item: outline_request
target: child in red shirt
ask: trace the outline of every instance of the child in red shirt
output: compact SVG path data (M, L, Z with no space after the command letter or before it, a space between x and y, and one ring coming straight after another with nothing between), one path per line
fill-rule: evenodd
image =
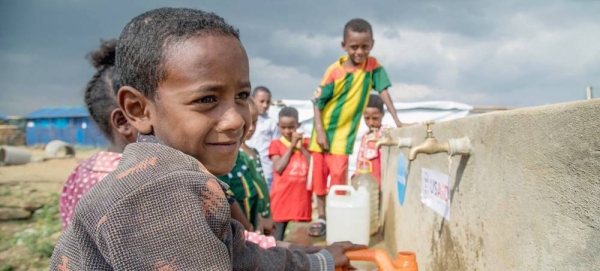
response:
M383 102L379 95L371 94L363 115L364 120L369 129L369 131L362 137L359 151L356 165L357 171L366 162L370 162L371 173L377 181L380 187L381 185L381 170L380 151L375 147L376 143L373 141L367 143L366 140L375 137L381 137L382 120L384 116ZM352 176L356 175L356 173Z
M276 222L275 239L282 240L284 235L285 229L289 221L311 221L311 199L312 191L308 190L306 184L308 177L310 154L307 149L308 145L308 139L302 139L302 133L295 131L299 127L298 116L298 111L292 107L285 107L279 113L279 121L278 126L282 135L280 139L271 141L269 148L269 157L273 161L274 173L274 178L270 194L271 198L271 207L273 221Z

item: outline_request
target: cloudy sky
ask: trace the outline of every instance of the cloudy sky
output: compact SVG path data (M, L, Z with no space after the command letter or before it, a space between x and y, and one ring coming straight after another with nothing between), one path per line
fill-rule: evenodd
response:
M274 92L274 98L308 99L327 66L343 54L340 44L343 25L350 19L361 16L373 24L376 43L372 53L386 68L394 85L390 91L396 102L450 100L477 106L490 105L524 107L585 99L586 85L596 86L596 96L600 96L600 1L561 1L557 0L503 1L411 1L385 0L372 2L343 0L313 1L242 0L186 1L115 1L62 0L44 1L18 1L0 0L0 114L23 115L45 106L75 106L83 104L83 87L94 71L84 57L87 52L97 48L100 39L116 38L126 23L142 12L165 5L197 8L216 12L241 30L242 40L250 56L252 85L268 85Z

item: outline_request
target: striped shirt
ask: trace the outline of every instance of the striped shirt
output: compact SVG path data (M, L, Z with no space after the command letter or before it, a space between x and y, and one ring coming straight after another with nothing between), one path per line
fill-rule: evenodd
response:
M344 56L334 63L327 69L319 87L315 93L313 101L321 111L322 122L329 144L329 153L340 155L347 155L352 153L358 130L363 112L368 102L370 91L373 89L379 93L392 85L385 70L374 57L369 57L361 66L349 71L341 65L348 59L348 56ZM319 152L324 152L317 143L316 133L316 129L313 128L309 149L310 151Z

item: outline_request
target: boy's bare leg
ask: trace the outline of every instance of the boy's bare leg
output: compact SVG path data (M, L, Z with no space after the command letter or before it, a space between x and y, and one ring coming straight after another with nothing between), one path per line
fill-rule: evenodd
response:
M324 196L317 196L317 205L318 217L325 220L326 218L325 207L326 209L326 195L322 195Z
M326 232L326 214L325 210L326 206L326 195L322 195L324 196L317 196L317 208L318 214L319 216L317 221L312 224L309 230L309 236L316 237L322 237Z

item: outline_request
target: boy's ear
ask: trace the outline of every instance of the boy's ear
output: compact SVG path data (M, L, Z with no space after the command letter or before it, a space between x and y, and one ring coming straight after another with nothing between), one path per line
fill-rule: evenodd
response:
M136 89L129 86L122 86L117 93L118 104L121 109L123 114L129 123L142 134L151 134L153 130L151 118L151 113L153 110L153 105L152 101Z
M343 40L342 39L341 46L344 50L345 48L345 41Z
M137 135L137 131L129 122L125 116L122 109L120 108L115 108L111 113L110 118L112 126L116 129L119 134L123 136L127 139L131 141L130 139L136 137Z

